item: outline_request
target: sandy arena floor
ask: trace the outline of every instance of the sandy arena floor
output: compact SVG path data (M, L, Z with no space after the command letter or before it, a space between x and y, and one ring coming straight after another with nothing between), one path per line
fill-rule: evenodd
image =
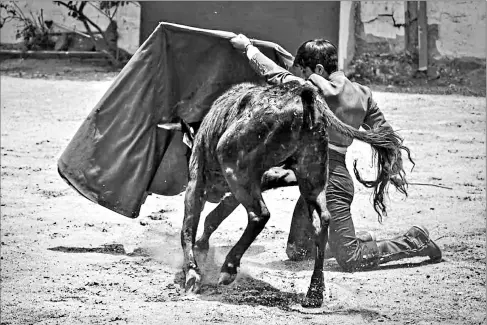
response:
M57 174L56 159L64 149L88 113L110 84L110 76L94 80L27 79L3 76L1 80L1 324L312 324L365 324L378 322L384 324L486 324L486 228L485 211L486 133L485 98L454 96L376 93L376 99L390 121L404 136L416 162L416 168L408 175L411 182L442 185L446 188L411 184L407 200L396 192L391 192L389 216L379 225L370 203L370 192L357 182L353 213L357 230L374 230L380 239L405 232L413 224L424 224L444 252L444 261L433 265L423 258L398 261L369 272L343 273L333 258L326 261L325 273L328 289L326 307L314 312L293 311L293 306L307 290L313 262L289 262L285 254L285 247L292 211L298 195L297 188L278 189L267 192L265 197L271 212L271 220L244 258L237 281L228 287L218 288L215 283L224 256L240 235L246 223L246 215L241 207L225 221L212 239L211 256L204 268L207 276L203 293L196 297L185 296L178 285L182 255L179 242L179 231L182 220L182 195L173 197L149 196L138 219L131 220L92 203L78 195ZM348 156L349 165L356 157L364 170L370 169L370 156L366 145L354 142ZM214 205L207 204L206 212Z

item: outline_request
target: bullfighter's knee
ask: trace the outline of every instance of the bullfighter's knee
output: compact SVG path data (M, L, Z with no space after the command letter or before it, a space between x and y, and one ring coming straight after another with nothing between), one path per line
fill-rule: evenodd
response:
M297 185L297 181L294 173L290 170L279 167L275 167L267 171L262 177L262 186L263 190L276 188L281 187L293 186Z

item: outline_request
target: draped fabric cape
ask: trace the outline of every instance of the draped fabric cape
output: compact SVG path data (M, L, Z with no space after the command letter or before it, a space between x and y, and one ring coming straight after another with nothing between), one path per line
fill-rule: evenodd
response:
M212 102L232 85L243 82L262 82L261 77L253 71L245 55L234 49L228 40L236 35L230 32L201 29L167 23L161 23L135 53L82 124L58 160L58 171L62 178L83 196L96 203L125 216L133 218L137 217L148 194L154 193L167 196L176 195L184 191L188 180L187 156L190 149L182 142L183 134L179 131L167 130L156 127L160 123L170 123L184 119L187 123L200 122L211 107ZM289 68L293 61L293 56L275 43L253 40L254 44L267 56L284 68Z

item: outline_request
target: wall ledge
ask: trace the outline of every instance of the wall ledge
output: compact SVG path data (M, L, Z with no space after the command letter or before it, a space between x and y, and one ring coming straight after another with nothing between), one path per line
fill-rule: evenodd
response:
M0 50L0 60L18 58L48 59L74 58L87 59L107 59L107 55L103 52L85 51L32 51L10 50Z

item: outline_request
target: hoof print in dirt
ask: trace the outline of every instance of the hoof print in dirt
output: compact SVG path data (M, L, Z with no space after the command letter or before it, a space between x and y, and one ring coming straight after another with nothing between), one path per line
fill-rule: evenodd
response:
M152 220L158 221L167 219L167 218L164 214L168 212L173 211L171 210L162 209L157 212L151 213L151 214L147 216Z

